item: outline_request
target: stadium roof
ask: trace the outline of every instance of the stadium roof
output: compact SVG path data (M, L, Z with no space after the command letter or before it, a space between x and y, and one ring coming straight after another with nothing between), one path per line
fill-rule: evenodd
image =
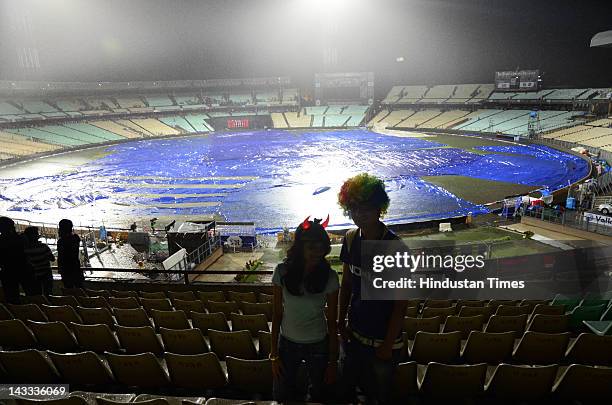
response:
M591 40L590 47L612 47L612 30L608 30L610 31L605 31L597 33Z

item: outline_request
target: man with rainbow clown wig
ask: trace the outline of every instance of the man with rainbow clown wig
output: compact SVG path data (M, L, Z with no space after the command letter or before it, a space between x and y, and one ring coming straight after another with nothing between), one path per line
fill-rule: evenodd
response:
M384 181L374 176L364 173L347 179L342 186L338 198L339 205L358 227L348 231L343 241L340 258L343 263L343 274L340 291L338 326L338 330L341 335L345 354L341 389L344 400L354 402L355 388L360 386L369 403L390 403L389 393L395 367L399 361L403 344L401 331L406 302L398 300L391 301L362 300L361 281L361 242L368 240L395 240L399 239L381 220L389 206L390 200L385 190ZM347 310L350 302L350 309L347 321Z

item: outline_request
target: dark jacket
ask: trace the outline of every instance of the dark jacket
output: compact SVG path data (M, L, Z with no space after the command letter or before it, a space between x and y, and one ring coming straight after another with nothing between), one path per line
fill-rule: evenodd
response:
M24 279L24 277L30 276L33 272L25 254L25 239L20 235L16 233L10 233L8 234L0 235L0 275L1 279L18 281Z
M57 241L58 267L59 273L63 276L72 276L80 274L82 278L83 273L81 267L79 258L80 238L77 234L72 234L67 237L62 237Z

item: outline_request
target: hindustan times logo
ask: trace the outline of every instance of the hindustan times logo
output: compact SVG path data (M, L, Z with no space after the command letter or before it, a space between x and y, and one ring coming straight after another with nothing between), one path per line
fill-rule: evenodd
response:
M372 259L372 268L374 272L379 273L387 269L407 269L414 272L420 269L438 269L453 270L457 272L462 272L467 269L482 269L485 265L485 255L452 255L428 254L422 253L415 255L405 252L397 252L393 255L375 255Z

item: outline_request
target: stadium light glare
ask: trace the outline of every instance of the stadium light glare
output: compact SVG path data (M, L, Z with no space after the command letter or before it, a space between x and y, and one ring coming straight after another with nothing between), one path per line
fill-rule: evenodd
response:
M309 10L317 12L323 12L332 13L337 12L349 5L349 0L297 0L297 5L301 8L305 10Z

